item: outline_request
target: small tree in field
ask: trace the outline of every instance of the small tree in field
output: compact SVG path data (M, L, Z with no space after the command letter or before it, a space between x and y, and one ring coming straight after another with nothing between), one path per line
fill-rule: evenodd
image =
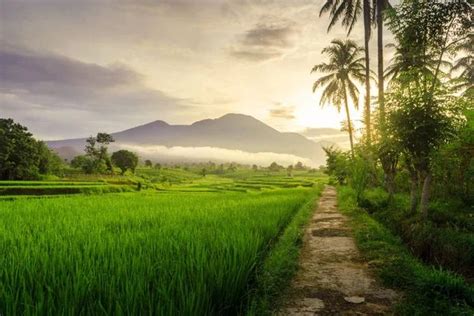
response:
M122 176L127 170L131 170L133 173L138 163L138 156L134 153L127 150L120 150L118 151L113 153L111 159L114 165L121 169Z
M305 167L301 161L298 161L295 165L294 169L297 170L304 170L305 168Z
M146 161L145 159L145 167L147 167L151 168L153 165L152 161L147 159Z
M293 173L293 165L289 165L287 168L287 175L288 177L292 177Z
M108 171L113 173L112 163L109 156L107 151L108 149L107 145L108 145L114 141L113 137L106 133L98 133L95 138L92 136L87 139L85 148L86 156L90 158L90 161L88 161L88 167L83 169L88 170L88 173L92 173L96 172L101 173Z
M272 171L276 172L277 171L281 170L283 167L279 165L275 162L272 162L269 167L269 170Z

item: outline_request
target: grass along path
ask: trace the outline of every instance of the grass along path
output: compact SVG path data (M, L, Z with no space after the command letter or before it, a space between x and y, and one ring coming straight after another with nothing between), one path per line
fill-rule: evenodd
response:
M337 207L335 188L327 186L320 199L319 206L306 230L300 260L300 268L292 282L284 298L283 308L279 311L281 315L327 315L378 315L388 313L397 297L397 293L381 286L369 271L367 263L362 260L347 223L347 218L340 213Z

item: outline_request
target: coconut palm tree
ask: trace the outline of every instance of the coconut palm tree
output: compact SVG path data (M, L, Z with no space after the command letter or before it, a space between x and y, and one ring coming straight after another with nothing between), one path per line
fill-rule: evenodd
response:
M364 28L365 76L364 81L366 90L365 101L365 121L368 144L371 140L370 100L370 66L369 43L373 18L371 12L371 5L369 0L327 0L320 11L320 16L329 11L330 21L328 28L328 32L340 19L343 26L348 30L348 34L350 34L361 13L363 14Z
M454 73L458 73L458 77L454 79L456 83L455 88L463 91L463 95L468 96L474 96L474 36L471 32L466 38L467 39L459 44L456 50L465 54L454 62L454 66L451 71Z
M320 88L324 88L321 98L321 105L330 104L336 107L339 112L344 105L347 119L347 127L350 140L351 154L354 158L353 137L353 130L350 117L349 104L350 97L357 109L359 96L359 91L354 81L364 82L365 78L365 74L364 57L360 57L363 49L357 46L356 42L349 40L333 40L330 45L321 51L329 57L329 62L315 65L312 69L310 73L317 72L327 73L314 82L313 87L313 92Z
M436 70L439 62L444 69L451 69L452 67L451 63L445 59L439 60L438 56L429 55L423 52L413 53L412 48L402 45L397 45L389 44L388 46L396 49L393 57L390 62L390 64L385 70L384 77L389 83L389 85L400 84L403 86L405 82L412 82L415 77L415 83L419 83L421 81L419 77L433 78L439 81L439 77L447 77L449 74L441 69Z
M385 125L385 110L384 87L384 59L383 46L384 48L383 39L383 30L384 10L387 8L391 8L389 1L385 0L374 0L373 4L374 18L373 16L377 30L377 70L378 97L379 115L380 117L379 122L383 129Z

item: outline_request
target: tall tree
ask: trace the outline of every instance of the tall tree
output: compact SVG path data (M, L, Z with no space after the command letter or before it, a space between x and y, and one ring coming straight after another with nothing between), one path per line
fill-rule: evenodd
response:
M397 42L397 53L395 57L395 63L389 67L388 72L394 79L393 91L390 97L392 105L391 116L392 134L397 138L411 165L415 175L421 176L423 182L420 206L422 212L425 216L427 212L432 175L432 155L438 149L440 145L452 136L454 128L459 121L459 104L454 101L448 90L443 87L447 78L444 71L447 67L444 57L454 50L459 43L466 39L466 34L470 33L472 17L472 10L468 4L463 2L440 2L409 0L405 0L394 9L389 11L389 26ZM418 178L414 176L412 190L416 190ZM413 203L413 208L417 205Z
M112 163L109 156L107 151L108 149L107 145L108 145L114 141L113 137L106 133L98 133L96 137L90 136L86 141L85 151L88 158L90 158L88 161L89 165L91 165L86 168L90 174L91 173L96 172L101 173L107 170L113 173ZM99 144L98 149L95 145Z
M333 104L339 111L344 104L346 115L352 157L354 157L353 134L353 130L350 117L349 104L349 96L353 101L355 106L358 107L359 91L354 81L363 82L365 79L365 74L364 58L360 56L363 49L357 46L355 42L348 40L343 41L339 40L333 40L330 45L322 50L322 53L328 55L329 59L329 63L323 63L315 65L311 72L319 72L328 73L314 82L313 87L313 93L319 88L324 87L321 99L321 105L328 103Z
M367 141L370 145L371 139L371 131L370 86L370 63L369 42L371 34L372 17L371 14L371 5L369 0L327 0L320 11L320 16L328 12L330 16L330 22L328 28L328 33L340 19L342 24L350 34L361 13L363 14L364 32L365 74L364 82L366 92L365 96L364 117L366 128L366 133Z
M464 40L460 41L456 48L463 55L455 61L454 65L451 71L453 74L457 74L457 78L455 78L455 88L463 91L463 95L467 96L471 98L474 97L474 34L470 32Z
M0 118L0 179L5 180L22 180L37 179L40 174L60 174L62 167L62 160L46 146L43 142L35 140L30 132L28 132L27 128L15 122L11 119L6 119Z
M384 63L383 46L384 48L383 39L383 12L387 4L387 0L375 0L376 5L375 6L376 16L375 18L377 30L377 73L378 95L379 117L379 123L383 131L385 124L385 111L384 88Z

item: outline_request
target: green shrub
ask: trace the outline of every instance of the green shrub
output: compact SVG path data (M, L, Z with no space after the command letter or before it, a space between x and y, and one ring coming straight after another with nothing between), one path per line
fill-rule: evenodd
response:
M474 287L466 282L462 277L440 268L436 268L425 264L413 256L403 244L400 238L392 234L390 230L382 225L356 205L356 193L350 187L338 187L338 201L341 211L352 218L350 222L355 234L358 246L362 253L375 269L386 285L402 290L404 294L396 309L398 315L474 315ZM386 217L384 221L391 221ZM390 213L385 211L384 215Z
M371 213L376 211L387 207L389 203L389 195L386 191L381 188L373 188L375 189L365 190L361 196L358 203L359 205L367 210Z
M435 202L431 204L428 219L424 218L419 214L410 214L408 196L401 194L395 195L393 200L389 202L389 195L381 187L364 191L363 195L358 204L395 233L408 245L412 252L425 261L440 266L469 277L474 277L474 248L473 219L469 212L460 210L464 208L460 202L452 201Z

